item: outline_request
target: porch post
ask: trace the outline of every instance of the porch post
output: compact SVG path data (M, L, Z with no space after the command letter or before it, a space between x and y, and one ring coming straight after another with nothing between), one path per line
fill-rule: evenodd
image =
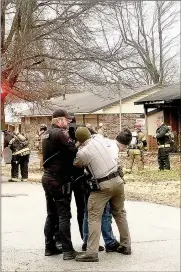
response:
M148 146L148 150L150 148L149 146L149 142L148 139L149 141L148 136L148 120L147 116L148 112L148 108L147 108L146 104L144 104L144 108L145 122L145 128L146 138Z

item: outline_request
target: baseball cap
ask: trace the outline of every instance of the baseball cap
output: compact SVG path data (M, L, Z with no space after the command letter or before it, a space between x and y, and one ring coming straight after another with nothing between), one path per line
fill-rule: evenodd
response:
M123 130L117 135L116 140L120 143L125 145L129 145L132 139L132 134L130 130L129 129L125 129Z
M75 136L80 143L83 143L87 140L91 138L91 134L88 128L86 127L80 127L76 130L75 135Z
M53 118L64 117L68 119L73 119L73 116L69 115L67 111L63 109L59 109L55 111L54 111L52 116Z

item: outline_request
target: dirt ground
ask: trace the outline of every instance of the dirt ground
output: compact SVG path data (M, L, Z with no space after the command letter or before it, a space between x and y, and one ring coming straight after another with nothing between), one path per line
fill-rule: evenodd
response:
M171 165L171 171L158 171L158 168L156 154L147 153L144 158L145 164L145 169L143 173L138 173L136 166L134 166L132 174L125 174L125 182L126 180L125 188L126 200L132 200L143 201L166 205L177 207L180 207L180 155L170 155ZM42 172L38 168L38 164L35 163L29 167L29 182L41 182L41 178ZM10 176L10 165L6 165L1 167L1 174L5 176ZM127 156L124 152L120 157L124 169L127 163Z

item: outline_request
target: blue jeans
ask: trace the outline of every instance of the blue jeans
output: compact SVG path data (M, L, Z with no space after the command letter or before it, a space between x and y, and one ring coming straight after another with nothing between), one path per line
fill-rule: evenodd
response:
M110 206L109 202L108 202L105 207L102 217L102 221L101 228L102 235L106 246L112 246L115 244L116 240L116 239L113 234L112 227L112 215L110 210ZM88 216L87 205L85 205L85 209L83 225L83 240L85 244L87 244L88 238Z

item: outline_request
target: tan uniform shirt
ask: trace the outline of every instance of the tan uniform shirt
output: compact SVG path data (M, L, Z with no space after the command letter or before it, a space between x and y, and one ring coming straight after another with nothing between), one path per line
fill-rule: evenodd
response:
M91 139L87 140L80 148L77 154L74 164L81 164L84 166L88 166L89 169L94 177L98 179L101 178L105 177L112 173L117 171L118 167L118 158L119 150L115 140L114 141L100 137L101 136L94 135Z

